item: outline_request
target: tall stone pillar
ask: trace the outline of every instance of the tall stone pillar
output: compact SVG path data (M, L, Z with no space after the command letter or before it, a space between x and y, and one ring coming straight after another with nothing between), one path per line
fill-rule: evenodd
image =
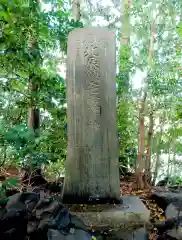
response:
M69 35L68 40L67 69L67 80L68 134L68 150L66 164L66 172L65 191L64 195L66 199L84 199L93 198L119 200L120 196L119 171L118 162L118 154L116 112L116 81L115 77L116 71L116 57L115 34L109 31L105 28L91 27L73 30Z

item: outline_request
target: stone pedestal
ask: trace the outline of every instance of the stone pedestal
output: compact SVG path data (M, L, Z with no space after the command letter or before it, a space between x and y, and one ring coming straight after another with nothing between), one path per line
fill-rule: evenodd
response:
M107 209L100 212L72 212L70 213L74 214L82 219L85 224L88 228L88 229L103 230L112 229L116 231L121 229L126 230L131 230L139 228L149 221L150 213L150 212L145 206L139 198L134 196L122 196L121 199L123 203L124 204L118 205L110 205L110 208L107 208Z

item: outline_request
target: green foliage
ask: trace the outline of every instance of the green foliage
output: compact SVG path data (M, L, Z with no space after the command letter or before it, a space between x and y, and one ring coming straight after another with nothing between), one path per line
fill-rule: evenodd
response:
M45 167L44 173L45 171L45 176L49 179L54 181L64 174L64 160L66 159L59 159L55 162L57 163L51 163Z
M173 176L169 178L169 185L176 185L181 186L182 184L182 177L178 176Z
M19 166L24 167L28 165L28 166L35 167L39 165L40 167L44 162L44 164L48 162L48 160L51 160L50 156L47 154L39 152L36 148L40 143L41 139L37 138L35 134L31 129L26 129L28 128L24 125L15 125L15 126L9 129L3 131L2 127L0 132L1 136L1 145L11 145L12 149L14 149L13 154L15 154L16 161Z
M135 146L133 146L133 119L131 118L132 98L130 92L130 81L129 76L131 69L131 64L130 60L131 54L131 50L129 44L125 45L121 45L120 48L120 66L119 73L117 76L117 82L118 86L117 91L118 103L117 108L118 132L119 140L120 154L119 158L120 164L123 169L123 171L127 171L128 165L133 166L135 161L136 161L136 156L131 156L131 152L135 150Z
M45 168L48 176L59 175L59 169L62 169L66 158L67 139L66 94L66 85L64 77L58 73L58 66L61 62L65 63L65 59L59 56L65 55L67 50L67 40L69 32L78 27L83 27L83 23L70 19L70 10L66 2L48 0L43 2L50 5L46 12L42 10L41 1L21 0L4 1L0 5L0 127L0 164L22 166L31 165L32 167L39 166L43 163L52 163ZM134 91L130 77L140 69L147 73L148 92L145 115L147 119L149 111L153 111L155 120L153 143L158 138L159 132L158 120L168 129L163 131L159 145L152 148L154 154L158 148L161 152L168 153L169 149L169 142L173 139L179 139L182 135L180 121L182 117L180 76L181 72L181 50L182 24L176 22L176 16L180 16L181 9L180 2L176 1L174 7L172 1L165 0L165 4L160 1L150 4L134 0L130 10L125 19L127 35L132 36L132 41L122 44L119 50L119 72L117 76L117 95L118 133L121 165L124 169L129 165L134 168L137 156L138 128L138 102L141 98L141 93L143 89L143 83ZM41 110L41 121L40 136L36 138L34 133L27 128L27 114L32 95L36 100L36 106ZM152 54L152 66L148 61L151 26L154 11L158 13L155 35L154 48ZM94 7L89 22L97 15L101 15L109 22L115 22L115 17L107 13L109 8L105 6L101 8L100 4ZM38 91L33 93L29 89L28 85L29 79L38 85ZM176 152L181 154L182 150L178 140L176 146ZM128 20L131 13L133 21ZM148 122L146 121L146 132Z
M19 185L20 184L18 179L16 178L7 178L3 181L0 181L0 204L4 204L8 201L8 197L6 195L6 191L9 190L17 188Z
M0 26L1 30L0 41L0 115L1 122L0 127L0 149L1 157L0 162L4 165L12 163L18 166L26 166L28 165L32 167L39 166L43 163L65 159L67 139L65 128L66 120L66 110L64 106L66 102L66 86L64 78L58 74L57 66L60 61L60 57L61 53L66 53L67 49L67 39L69 32L78 27L84 27L81 22L70 19L70 13L64 1L60 1L59 4L55 1L48 0L46 3L51 7L46 11L42 11L42 5L40 1L14 0L9 2L3 1L0 7ZM36 137L33 131L27 128L28 109L30 105L32 96L36 101L36 106L41 110L41 123L40 136ZM38 91L34 92L29 90L29 80L38 85Z
M127 45L122 45L120 49L120 74L123 73L128 73L130 70L131 66L130 59L129 61L130 57L131 50L130 47Z
M179 22L178 26L177 27L177 33L180 39L182 38L182 22Z
M6 180L4 181L2 186L6 189L11 189L17 187L19 184L19 180L16 178L6 178Z

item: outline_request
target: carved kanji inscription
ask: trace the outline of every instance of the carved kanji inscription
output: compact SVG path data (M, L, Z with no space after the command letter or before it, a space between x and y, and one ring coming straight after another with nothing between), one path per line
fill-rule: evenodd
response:
M120 195L119 188L119 172L117 168L117 156L116 115L116 88L112 87L116 85L115 78L116 67L115 60L115 55L116 51L115 44L115 38L114 34L106 29L94 27L77 29L69 34L68 43L67 76L67 85L68 127L69 131L68 138L68 146L67 161L70 163L66 166L73 166L68 171L70 181L69 181L65 191L77 195L83 195L87 194L93 196L99 193L102 195L101 197L113 195L115 197ZM105 187L101 186L103 181Z

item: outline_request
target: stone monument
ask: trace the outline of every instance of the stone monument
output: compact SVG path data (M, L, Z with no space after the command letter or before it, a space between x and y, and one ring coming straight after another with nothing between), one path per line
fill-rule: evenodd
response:
M115 34L105 28L95 27L88 27L74 30L69 34L68 41L67 66L67 103L68 109L67 113L68 117L68 150L66 164L66 174L65 191L64 196L68 199L100 199L120 200L120 186L119 179L118 156L119 151L117 141L116 108L116 81L115 77L116 71L116 43Z
M68 140L68 150L66 164L66 172L64 184L64 194L63 201L68 203L71 212L81 218L89 229L118 229L119 231L114 239L122 239L124 230L131 235L131 229L136 229L142 227L149 219L149 212L138 197L126 196L120 197L120 188L119 177L118 156L116 114L116 85L115 76L116 68L115 55L116 51L115 42L115 34L104 28L90 27L89 28L77 29L69 33L68 42L67 76ZM101 200L114 200L120 204L108 204L88 205L89 199L91 203L101 203ZM73 203L84 203L86 199L87 206L86 211L83 205Z

